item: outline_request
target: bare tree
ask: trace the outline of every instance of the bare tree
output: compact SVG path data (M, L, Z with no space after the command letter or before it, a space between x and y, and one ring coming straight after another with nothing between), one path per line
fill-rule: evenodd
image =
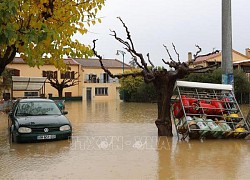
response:
M169 57L170 61L165 61L163 58L162 60L165 64L169 66L172 70L163 69L159 70L155 67L150 58L149 54L147 54L147 60L152 68L148 68L148 65L142 54L136 51L128 28L121 18L118 17L122 24L125 29L127 36L127 40L124 40L117 35L116 31L112 31L111 37L112 36L126 47L123 47L131 54L135 61L137 66L142 70L137 73L122 74L118 74L114 75L103 65L102 60L102 56L99 55L95 49L96 47L96 40L93 41L94 45L93 47L93 51L96 57L98 57L100 63L103 70L107 73L113 78L119 78L131 76L135 77L138 76L143 76L145 83L153 83L157 93L157 97L158 115L157 119L155 123L158 129L158 136L172 136L172 127L170 105L171 107L171 98L173 94L174 87L177 80L183 78L190 73L200 73L208 71L216 68L217 64L206 67L190 68L189 66L199 57L206 56L217 53L219 52L217 51L204 55L199 55L201 49L197 44L198 51L194 55L193 59L187 62L181 62L178 53L174 44L172 44L174 50L177 56L177 61L174 60L169 52L168 48L164 45L163 45Z
M78 72L73 72L74 74L73 76L68 78L65 76L62 81L59 81L57 77L49 76L51 75L47 76L47 78L52 87L55 87L53 88L57 89L59 98L62 98L63 90L63 89L73 86L77 85L80 81L79 80L80 74L79 76ZM71 75L71 72L70 73Z

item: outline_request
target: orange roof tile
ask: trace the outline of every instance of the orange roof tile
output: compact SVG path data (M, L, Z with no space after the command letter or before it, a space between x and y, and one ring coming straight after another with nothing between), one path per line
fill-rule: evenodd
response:
M199 64L205 61L209 61L207 62L211 61L215 61L215 58L221 56L222 56L222 52L221 52L207 56L205 56L197 58L195 62L193 63L195 64ZM245 55L235 50L232 50L232 52L237 54L245 58L246 59L247 59L249 58ZM221 61L219 60L218 60L216 61Z

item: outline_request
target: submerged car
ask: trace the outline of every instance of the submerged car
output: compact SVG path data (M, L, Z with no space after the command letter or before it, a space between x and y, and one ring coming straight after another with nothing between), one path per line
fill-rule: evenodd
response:
M35 141L54 140L67 139L71 137L72 133L72 127L70 121L65 117L66 111L61 111L54 101L49 99L21 99L16 101L9 115L9 128L12 142L30 142Z

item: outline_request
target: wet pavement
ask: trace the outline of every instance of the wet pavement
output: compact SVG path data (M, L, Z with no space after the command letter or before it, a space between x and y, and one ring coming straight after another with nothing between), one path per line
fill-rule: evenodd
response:
M250 140L236 139L226 139L204 140L178 141L176 137L172 138L157 138L157 131L154 121L157 116L157 111L156 104L126 103L118 101L111 101L109 102L94 102L90 103L74 102L66 102L66 110L70 112L67 116L72 122L74 134L71 140L58 141L38 143L18 144L9 143L7 128L7 116L4 114L0 114L0 178L5 179L18 179L22 178L29 179L56 179L60 178L67 179L154 179L250 179ZM248 112L248 106L245 106L241 110Z

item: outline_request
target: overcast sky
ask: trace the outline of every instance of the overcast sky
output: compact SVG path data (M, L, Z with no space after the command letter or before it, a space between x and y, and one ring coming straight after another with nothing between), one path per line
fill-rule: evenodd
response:
M76 36L81 42L92 45L92 40L97 38L97 51L105 58L114 58L122 60L122 56L116 56L116 50L124 50L122 45L109 35L111 30L115 30L119 36L125 39L126 35L121 23L116 17L118 16L122 18L128 27L135 45L135 49L146 57L146 53L150 53L151 60L156 65L163 65L161 59L169 59L163 46L163 44L167 45L174 59L176 57L170 44L174 43L182 61L186 61L188 52L196 53L195 45L197 44L201 47L204 54L208 53L216 49L221 50L221 9L222 0L107 0L106 5L97 16L102 17L102 23L94 26L89 29L89 34L82 37ZM233 38L233 49L245 54L245 49L250 47L250 0L232 0L232 16ZM127 63L132 59L128 52L125 56L125 62Z

